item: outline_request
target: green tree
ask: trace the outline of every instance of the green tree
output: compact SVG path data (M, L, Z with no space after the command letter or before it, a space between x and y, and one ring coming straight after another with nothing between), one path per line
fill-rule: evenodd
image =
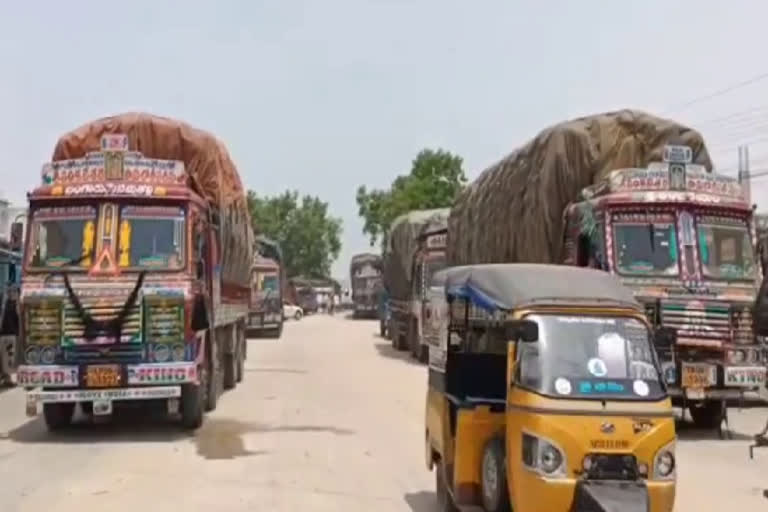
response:
M314 196L305 195L300 199L297 191L287 191L274 197L260 196L253 191L248 191L247 198L255 233L267 236L280 244L282 251L288 276L302 275L321 278L329 276L332 263L338 257L341 247L340 237L342 230L342 221L329 215L327 203Z
M457 195L468 182L463 169L463 159L447 151L424 149L413 160L410 174L397 176L388 190L375 189L370 191L363 185L358 188L356 198L360 215L364 220L363 232L369 236L372 247L379 239L383 240L393 220L403 214L413 210L450 207Z

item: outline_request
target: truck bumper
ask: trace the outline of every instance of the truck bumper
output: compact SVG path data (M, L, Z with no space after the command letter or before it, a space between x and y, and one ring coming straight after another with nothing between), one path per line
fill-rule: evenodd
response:
M733 406L746 408L753 407L763 407L768 405L768 401L765 396L757 390L751 390L728 388L708 388L701 390L688 390L678 387L669 387L668 392L673 401L674 405L682 405L684 401L711 400L715 400L720 401L725 400L729 406Z
M104 389L84 389L51 391L35 390L27 392L26 401L27 399L26 410L28 416L36 416L38 412L38 404L91 402L102 405L101 410L111 412L111 404L116 401L154 400L161 399L178 399L181 395L181 386L149 386L147 387L139 387Z

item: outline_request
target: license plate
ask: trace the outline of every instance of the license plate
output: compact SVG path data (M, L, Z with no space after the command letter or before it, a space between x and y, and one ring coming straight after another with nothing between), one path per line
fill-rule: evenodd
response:
M726 386L751 387L756 387L762 385L765 381L765 376L766 372L765 368L759 367L729 367L725 369L724 380Z
M112 414L112 402L109 400L95 400L93 403L93 414L97 416L103 416Z
M88 366L86 374L86 386L90 388L115 387L119 386L120 382L120 377L119 366L115 365L100 365L98 366Z
M681 383L683 388L705 388L716 383L716 366L705 364L690 364L682 363L682 381Z
M705 394L705 390L701 388L686 388L685 393L687 398L693 400L703 400L706 398Z

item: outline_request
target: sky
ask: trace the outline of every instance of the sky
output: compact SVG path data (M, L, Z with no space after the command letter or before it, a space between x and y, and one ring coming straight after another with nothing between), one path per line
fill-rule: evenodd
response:
M753 170L768 169L768 29L768 3L757 1L533 1L369 0L133 1L115 3L77 0L25 2L0 0L0 196L23 205L26 193L39 183L41 164L49 159L57 136L89 120L126 111L138 110L181 119L212 132L226 143L247 187L268 196L291 188L329 201L331 213L343 220L343 248L332 275L344 278L352 255L369 249L355 201L357 186L388 187L395 176L409 172L412 160L421 148L442 148L461 155L470 179L550 125L577 116L624 108L638 108L683 122L701 130L719 170L735 174L738 144L748 144ZM761 210L768 209L768 176L753 179L752 197Z

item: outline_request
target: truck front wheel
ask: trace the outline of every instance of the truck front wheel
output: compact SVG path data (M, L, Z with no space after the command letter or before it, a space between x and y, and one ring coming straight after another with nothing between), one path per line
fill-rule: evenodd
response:
M205 391L207 384L201 381L199 385L185 384L182 387L182 424L184 428L194 430L200 427L203 422L205 398Z
M75 403L50 403L48 404L43 404L43 412L46 425L49 431L55 431L63 429L70 425L73 417L75 407Z
M722 420L722 407L720 401L707 401L699 407L693 406L693 405L688 408L695 426L698 428L707 429L714 429L718 427Z

